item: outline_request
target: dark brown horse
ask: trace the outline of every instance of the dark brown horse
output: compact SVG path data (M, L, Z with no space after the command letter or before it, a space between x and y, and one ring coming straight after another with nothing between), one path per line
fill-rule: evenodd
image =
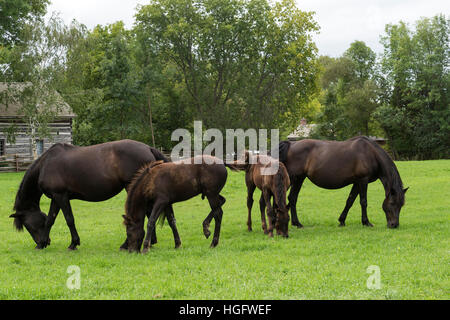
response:
M282 141L279 146L279 158L285 165L291 179L291 190L288 197L292 224L299 227L303 225L299 222L296 210L296 203L303 181L307 177L317 186L328 189L337 189L353 184L346 205L339 218L340 226L345 226L346 215L359 194L362 213L362 224L366 226L372 226L367 217L367 184L380 179L385 189L385 198L382 207L386 215L388 228L395 228L399 226L399 214L405 200L404 196L407 189L403 189L403 185L398 171L394 163L387 153L375 142L366 137L355 137L345 141L325 141L308 139L295 142Z
M227 171L222 161L217 158L209 156L201 156L181 161L160 164L158 163L147 165L140 169L130 186L125 208L124 222L127 232L128 246L129 252L139 252L145 235L144 224L146 213L151 210L147 227L147 234L145 239L143 252L147 252L151 246L149 237L153 234L157 218L163 213L162 219L167 218L173 232L176 248L181 245L172 208L173 203L184 201L200 194L208 199L211 211L203 222L203 231L206 238L210 236L209 226L213 217L215 221L215 229L211 247L218 245L223 212L221 208L226 199L219 194L227 181Z
M39 157L28 169L23 178L16 196L14 208L15 213L10 216L14 219L14 225L19 230L27 229L36 243L39 250L50 244L50 230L61 208L71 233L72 240L69 249L73 250L81 243L75 225L70 200L75 199L93 202L104 201L116 195L129 185L137 170L145 164L157 160L168 161L159 151L145 144L131 140L123 140L85 147L79 147L67 144L55 144ZM47 217L40 209L40 200L43 194L51 199L50 209ZM127 240L120 248L127 249Z
M263 192L259 202L260 206L262 227L265 233L273 238L273 228L277 229L277 234L288 237L288 229L289 219L288 208L286 204L286 193L290 186L290 181L289 176L285 167L281 162L267 155L260 155L256 156L250 155L248 151L245 152L245 159L242 164L235 162L226 165L233 170L243 170L246 172L245 179L247 190L247 196L248 218L247 222L248 230L252 230L251 212L253 203L253 194L257 186ZM267 229L265 213L267 206L267 215L269 219L269 228ZM275 209L274 211L270 201L273 196ZM275 168L274 172L269 172L270 168Z

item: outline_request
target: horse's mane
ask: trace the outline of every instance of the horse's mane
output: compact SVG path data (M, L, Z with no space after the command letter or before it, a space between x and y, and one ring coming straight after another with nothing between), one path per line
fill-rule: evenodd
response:
M127 199L125 204L125 208L126 216L124 216L124 224L126 225L130 222L129 217L130 219L130 213L135 209L134 205L136 205L138 201L135 201L135 197L139 194L139 187L143 187L142 186L141 182L145 179L152 168L161 164L165 162L162 160L154 161L146 164L139 169L134 176L130 183L128 187L128 194Z
M13 207L13 211L17 212L21 206L26 200L30 200L29 196L25 195L31 186L39 190L37 192L32 192L37 196L36 198L38 201L37 205L39 205L39 200L42 193L39 189L37 182L37 178L42 164L44 160L48 157L49 153L53 150L58 146L66 146L59 143L52 146L42 154L39 158L35 160L27 170L20 184L15 198L15 202ZM16 216L14 220L14 224L15 228L19 231L23 231L23 224L21 219L17 215L21 213L16 213Z
M388 186L389 188L388 192L392 192L398 195L403 196L404 192L403 191L403 184L400 175L396 166L394 162L387 152L375 141L365 136L360 136L362 137L357 137L363 139L367 141L375 148L378 159L382 165L382 169L388 180Z
M39 171L41 165L51 152L58 147L63 147L70 146L65 144L58 143L53 145L42 154L39 158L35 160L27 170L21 182L18 190L16 196L14 205L13 210L16 211L24 199L25 188L29 187L30 183L32 183L32 179L34 179Z
M23 200L23 196L25 189L25 187L29 184L31 179L35 176L36 172L42 159L38 157L31 165L27 170L21 182L17 192L13 209L15 211L17 210Z

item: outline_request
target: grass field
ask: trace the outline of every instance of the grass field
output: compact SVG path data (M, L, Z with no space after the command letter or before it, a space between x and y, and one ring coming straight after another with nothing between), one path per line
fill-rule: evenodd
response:
M69 252L70 234L61 212L51 232L51 246L41 251L34 250L35 245L28 232L18 233L13 229L11 215L15 194L23 174L0 174L0 299L450 299L449 265L450 211L450 160L419 162L397 162L405 186L411 187L406 196L406 204L400 215L400 229L387 229L385 216L381 208L384 192L380 181L368 185L368 216L374 228L362 227L358 199L349 213L346 227L339 229L337 219L344 206L350 187L333 191L321 189L306 181L300 195L298 206L300 220L305 226L304 230L291 228L289 240L280 237L266 238L260 227L258 201L259 193L255 194L255 204L253 210L253 232L246 231L246 193L243 173L230 172L223 194L226 198L219 247L209 249L211 239L204 239L201 223L209 211L209 205L199 197L173 206L183 246L175 251L172 233L167 224L162 228L157 227L158 243L147 255L129 254L118 250L125 237L125 227L121 224L125 197L124 192L112 199L101 203L72 201L76 224L82 243L77 251ZM80 267L81 286L79 290L69 290L65 284L70 275L66 269L72 265ZM381 279L381 289L367 289L368 266L379 266ZM49 200L44 197L41 202L42 211L48 212Z

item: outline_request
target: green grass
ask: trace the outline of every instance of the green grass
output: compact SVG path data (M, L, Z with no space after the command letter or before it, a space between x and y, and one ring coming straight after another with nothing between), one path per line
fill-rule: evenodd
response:
M362 227L358 199L349 213L346 227L339 229L337 219L344 206L350 187L335 191L321 189L306 181L300 195L298 206L300 221L305 225L304 229L290 228L290 239L268 238L261 231L258 205L259 193L255 193L255 204L253 210L253 232L246 231L246 193L243 173L230 173L223 194L226 198L219 247L209 249L211 239L204 239L201 223L209 211L208 203L199 197L173 206L183 246L175 251L171 230L167 224L162 228L157 227L158 243L147 255L129 254L118 250L125 237L125 228L122 224L122 218L125 193L102 203L72 201L76 224L82 244L76 252L67 251L71 236L61 212L51 232L52 245L41 251L34 250L35 245L27 232L19 233L15 231L9 218L17 189L23 174L0 174L0 299L450 299L449 282L450 160L418 162L397 162L405 186L410 186L400 218L400 229L387 229L385 216L381 208L384 192L379 181L368 186L368 216L374 228ZM70 290L65 286L69 275L66 268L71 265L78 265L81 271L81 290ZM372 265L379 266L381 274L381 290L368 289L366 283L369 276L366 269ZM42 210L48 212L49 201L45 196L41 203Z

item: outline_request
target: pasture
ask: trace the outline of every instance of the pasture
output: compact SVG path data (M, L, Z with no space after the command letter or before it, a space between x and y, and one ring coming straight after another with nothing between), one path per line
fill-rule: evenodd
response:
M384 192L380 181L368 185L368 217L375 227L371 228L361 226L361 213L358 198L349 213L345 227L338 227L338 218L345 204L351 186L338 190L319 189L306 179L297 205L300 221L306 228L297 229L290 226L288 239L276 236L270 240L261 230L259 207L259 190L255 192L253 211L253 232L247 232L246 190L243 173L228 172L228 180L221 195L226 198L219 246L213 250L209 248L211 239L205 240L202 231L202 222L210 210L206 200L202 201L200 197L173 205L183 247L175 250L172 233L167 223L163 227L157 226L158 243L146 256L118 251L125 238L125 228L123 223L125 192L105 202L95 203L71 201L81 245L77 251L69 252L70 236L63 214L59 214L51 233L51 245L42 251L34 250L35 244L27 231L18 234L13 227L11 215L15 195L24 173L0 174L0 299L297 299L450 299L450 242L450 160L421 161L396 162L405 187L410 187L400 217L400 228L387 229L385 215L381 208ZM80 290L69 290L65 284L69 276L67 268L73 265L80 267L81 285ZM381 289L368 289L367 284L369 266L378 266L380 271ZM48 213L49 200L43 196L40 208Z

